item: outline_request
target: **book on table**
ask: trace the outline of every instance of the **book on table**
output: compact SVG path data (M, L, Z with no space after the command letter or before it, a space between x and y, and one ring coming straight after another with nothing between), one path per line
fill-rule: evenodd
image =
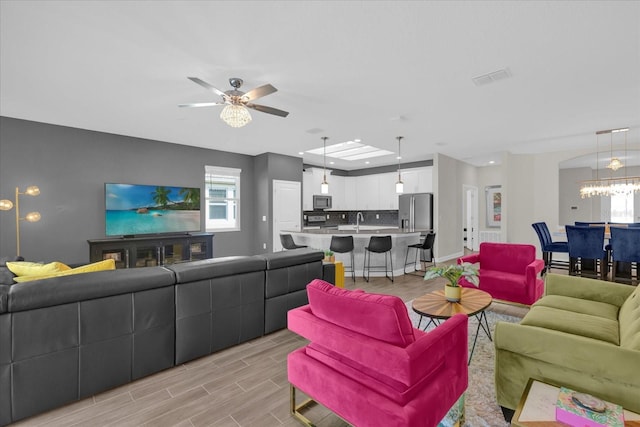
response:
M573 427L624 427L624 412L621 406L563 387L560 390L556 404L556 420Z

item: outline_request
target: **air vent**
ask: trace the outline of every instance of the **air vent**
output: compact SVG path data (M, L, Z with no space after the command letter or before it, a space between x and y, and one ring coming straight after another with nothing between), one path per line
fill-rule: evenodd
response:
M499 70L483 75L472 78L472 80L476 86L480 86L492 83L501 80L511 77L511 71L507 68Z
M306 132L310 134L317 134L323 132L323 129L315 128L313 128L306 131Z

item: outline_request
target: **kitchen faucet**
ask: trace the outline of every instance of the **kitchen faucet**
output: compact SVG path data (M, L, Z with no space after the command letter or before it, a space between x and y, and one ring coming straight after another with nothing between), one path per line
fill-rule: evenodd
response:
M361 211L357 213L356 222L356 232L359 233L359 225L361 219L363 223L364 221L364 217Z

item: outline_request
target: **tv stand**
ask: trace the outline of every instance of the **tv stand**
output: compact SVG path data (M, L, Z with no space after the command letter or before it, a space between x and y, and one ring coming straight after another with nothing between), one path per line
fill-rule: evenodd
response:
M163 265L209 258L213 258L213 233L201 232L196 233L144 236L127 235L115 238L97 239L88 240L90 248L90 262L96 262L106 259L114 259L117 268L130 268Z

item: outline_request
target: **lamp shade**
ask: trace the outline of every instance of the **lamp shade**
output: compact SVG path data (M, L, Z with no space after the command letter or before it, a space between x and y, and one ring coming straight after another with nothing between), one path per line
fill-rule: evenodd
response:
M38 222L41 218L41 214L38 212L30 212L25 216L25 220L29 222Z
M3 199L1 200L0 201L0 210L11 210L13 207L13 202L7 199Z
M40 194L40 192L39 187L35 186L30 186L26 189L24 194L32 196L36 196Z
M328 194L329 192L329 186L327 182L325 181L324 180L321 184L321 194Z
M225 106L220 115L221 119L230 126L237 128L242 127L249 123L252 119L250 114L246 107L239 105L230 104Z
M403 193L404 189L403 186L403 182L401 181L397 181L395 185L396 189L396 193L400 194Z

